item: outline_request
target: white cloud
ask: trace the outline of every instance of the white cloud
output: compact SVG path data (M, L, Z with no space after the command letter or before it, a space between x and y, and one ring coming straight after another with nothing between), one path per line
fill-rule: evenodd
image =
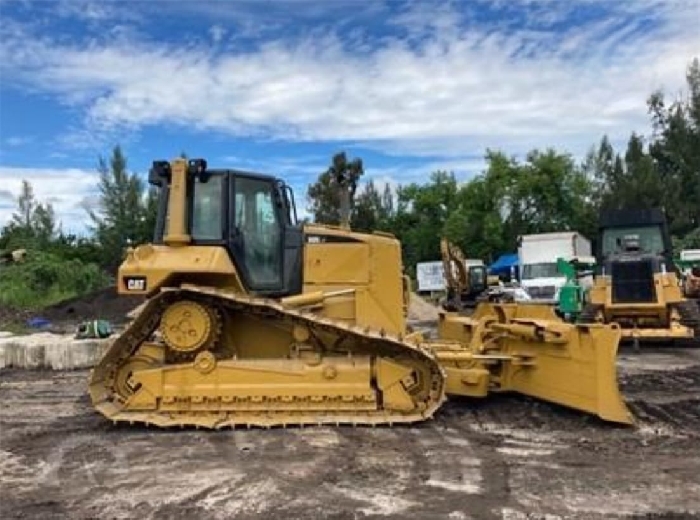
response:
M20 194L23 180L27 180L32 186L37 202L51 202L58 218L62 223L63 230L67 232L86 233L88 223L88 216L84 208L84 203L94 200L99 175L96 171L84 170L72 168L61 169L47 168L29 168L0 166L0 176L2 188L0 192L0 226L5 225L10 219L16 208L16 201Z
M211 38L214 43L219 43L223 38L226 34L226 29L222 26L217 24L210 27L209 30L209 34Z
M109 22L113 23L116 20L123 20L134 21L140 19L136 14L136 10L129 8L124 9L117 3L101 2L90 0L58 0L55 4L50 6L53 14L63 18L71 18L81 20L92 23L99 22Z
M541 29L563 19L570 8L554 2L534 3L533 26L459 24L459 16L453 8L441 8L432 19L416 7L393 19L418 40L413 46L398 38L386 37L368 51L356 54L339 33L315 31L308 38L267 40L253 51L219 53L206 45L139 40L81 44L63 43L48 34L41 36L7 28L0 54L0 64L13 72L7 79L58 96L61 100L85 111L83 135L106 136L115 131L136 131L145 126L165 124L205 130L211 129L241 136L261 136L297 140L351 140L392 153L452 157L481 154L487 146L518 154L534 146L558 146L580 155L606 132L617 138L649 128L644 100L654 88L663 87L673 94L684 85L685 66L700 49L700 3L659 3L652 0L605 6L612 11L608 18L581 22L562 32ZM640 12L654 21L654 28L640 29ZM550 13L539 22L536 12Z
M32 142L34 138L27 136L11 136L4 139L4 144L9 147L19 147Z

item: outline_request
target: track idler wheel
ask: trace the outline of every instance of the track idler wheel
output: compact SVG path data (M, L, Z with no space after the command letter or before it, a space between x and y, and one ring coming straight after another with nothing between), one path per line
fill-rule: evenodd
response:
M217 311L206 305L193 300L180 300L167 307L162 315L159 329L163 340L173 354L181 360L194 358L197 352L212 349L217 341L221 332L221 318Z
M137 390L132 385L130 381L131 375L137 371L152 368L156 366L158 361L146 355L138 355L131 358L117 369L114 379L113 389L121 398L125 400L133 394Z

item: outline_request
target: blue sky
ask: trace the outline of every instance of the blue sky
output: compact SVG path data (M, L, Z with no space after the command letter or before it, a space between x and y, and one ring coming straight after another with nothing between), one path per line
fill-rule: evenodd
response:
M22 178L30 179L39 198L52 201L66 230L83 231L86 205L95 206L96 162L120 142L134 171L145 174L153 159L171 158L181 152L208 159L210 165L246 168L284 176L295 188L298 204L304 207L306 186L327 166L332 154L341 149L365 161L367 179L392 184L426 180L435 169L453 170L462 181L480 172L487 146L520 156L533 147L554 146L580 157L607 132L615 144L624 142L631 131L650 132L644 99L658 87L676 96L684 86L685 67L700 51L700 0L676 1L639 0L507 1L404 2L391 0L169 1L0 0L0 225L10 217Z

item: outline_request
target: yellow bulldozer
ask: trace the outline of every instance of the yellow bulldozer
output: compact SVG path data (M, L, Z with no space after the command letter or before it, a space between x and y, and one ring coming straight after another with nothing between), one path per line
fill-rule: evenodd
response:
M601 212L597 244L597 262L601 270L587 296L588 301L578 321L586 323L605 323L616 322L621 325L623 340L631 340L638 348L640 341L679 340L700 342L700 308L693 300L686 297L680 280L680 271L676 268L672 255L672 245L664 213L660 208L613 210Z
M634 420L618 389L615 362L621 330L615 325L577 325L561 322L548 307L482 303L471 318L447 311L440 314L438 340L407 331L406 318L411 286L402 269L400 241L386 233L357 234L347 226L348 190L342 191L344 216L339 227L298 223L293 193L283 180L265 175L228 169L209 169L205 159L178 160L153 162L148 181L160 189L160 205L153 242L129 249L117 275L118 292L148 297L141 311L108 348L90 374L89 393L94 407L109 420L161 426L192 426L209 428L322 424L374 425L419 422L433 417L449 395L484 397L493 392L517 392L586 412L616 423L632 424ZM345 186L342 174L337 174L340 187Z

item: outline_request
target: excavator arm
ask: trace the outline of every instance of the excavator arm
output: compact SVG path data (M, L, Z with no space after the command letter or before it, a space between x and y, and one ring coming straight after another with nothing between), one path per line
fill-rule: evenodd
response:
M440 244L444 275L448 292L458 295L469 291L469 279L464 260L465 260L463 253L458 247L450 242L446 238L442 238Z

